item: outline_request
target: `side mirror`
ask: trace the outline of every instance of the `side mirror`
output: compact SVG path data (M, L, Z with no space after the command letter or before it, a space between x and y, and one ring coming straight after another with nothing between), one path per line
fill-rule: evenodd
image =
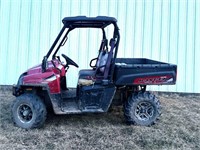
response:
M48 67L47 57L45 55L42 62L42 72L45 72Z

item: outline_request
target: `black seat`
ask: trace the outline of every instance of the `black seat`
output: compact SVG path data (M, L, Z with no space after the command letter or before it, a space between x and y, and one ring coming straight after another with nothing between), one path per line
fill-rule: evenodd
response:
M113 52L115 45L115 40L113 39L110 40L110 44L111 48L109 53L108 50L104 48L99 52L99 55L97 59L96 66L94 69L88 69L80 70L79 73L79 79L91 79L102 78L106 79L108 77L110 65L111 65L111 61L113 56Z
M79 73L79 80L81 77L81 79L86 77L89 76L95 76L95 73L96 71L92 69L82 69L84 70L80 70Z
M99 58L97 59L96 68L94 69L84 69L79 71L79 78L87 78L89 76L94 76L98 75L99 76L103 76L104 70L105 70L105 66L107 61L108 56L108 52L106 51L101 51L99 55Z
M108 46L107 46L108 41L107 39L103 39L100 46L98 57L93 59L90 62L90 66L94 69L83 69L79 71L79 79L82 78L80 79L87 78L89 76L95 76L96 73L97 75L97 73L101 75L104 70L103 70L104 68L103 67L101 68L99 69L101 70L97 70L98 66L99 68L101 64L102 66L103 60L104 59L105 61L105 57L104 57L107 51L108 51ZM96 63L95 66L92 66L92 61L95 61L96 59Z

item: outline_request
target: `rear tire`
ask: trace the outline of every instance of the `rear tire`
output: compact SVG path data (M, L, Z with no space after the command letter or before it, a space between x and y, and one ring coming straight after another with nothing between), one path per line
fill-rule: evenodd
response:
M133 93L124 104L124 116L128 124L135 124L143 126L149 126L155 123L155 122L158 118L160 115L160 103L158 99L152 94L148 92L141 92L137 93Z
M19 127L26 129L37 128L41 127L44 123L45 122L47 113L46 108L44 104L41 99L37 95L31 94L24 94L16 98L16 100L14 100L12 107L12 117L14 124L15 124Z

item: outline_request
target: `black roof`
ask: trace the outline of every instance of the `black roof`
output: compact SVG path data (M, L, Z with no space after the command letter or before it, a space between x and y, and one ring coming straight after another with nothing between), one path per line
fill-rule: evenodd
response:
M64 25L68 28L75 28L88 27L99 28L103 28L111 24L112 23L114 24L118 21L113 17L102 16L92 17L81 16L77 16L75 17L65 17L62 21Z

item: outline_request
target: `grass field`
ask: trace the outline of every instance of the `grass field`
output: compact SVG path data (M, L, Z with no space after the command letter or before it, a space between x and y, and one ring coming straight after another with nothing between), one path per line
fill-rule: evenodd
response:
M164 94L158 96L162 105L162 114L159 121L154 125L150 127L133 126L129 126L124 123L123 112L121 107L115 107L110 110L109 113L102 114L80 115L72 115L58 116L51 114L49 114L47 119L43 128L31 130L25 130L14 126L11 120L10 105L14 98L11 94L11 91L0 91L0 149L4 150L11 149L16 149L20 150L25 149L31 150L42 149L46 149L50 150L57 149L75 150L80 149L88 150L99 149L103 149L119 150L128 149L132 150L143 149L149 150L153 149L178 149L183 150L187 149L198 150L200 149L200 96L189 95L185 96L179 96L175 94L168 95Z

